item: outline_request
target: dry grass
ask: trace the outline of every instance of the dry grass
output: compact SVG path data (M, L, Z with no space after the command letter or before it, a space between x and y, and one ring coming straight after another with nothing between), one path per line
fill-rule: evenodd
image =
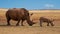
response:
M31 19L34 20L37 24L33 25L33 26L28 26L26 23L24 23L25 26L15 26L16 25L16 21L13 21L11 20L11 25L13 25L13 26L6 26L7 22L6 22L6 17L5 17L5 14L6 12L5 11L0 11L0 34L60 34L60 12L59 12L60 10L50 10L51 12L49 12L49 10L40 10L40 11L43 11L43 12L39 12L37 11L37 12L35 12L36 10L34 11L33 12L31 11L30 13L34 13L34 15L31 16ZM39 20L38 19L39 19L39 17L41 17L42 16L51 19L52 18L52 19L55 19L54 24L56 25L54 27L50 26L48 27L46 26L46 23L43 24L43 27L41 27L39 26ZM52 11L58 11L58 12L52 12ZM48 11L46 12L46 11ZM44 12L45 11L45 12Z

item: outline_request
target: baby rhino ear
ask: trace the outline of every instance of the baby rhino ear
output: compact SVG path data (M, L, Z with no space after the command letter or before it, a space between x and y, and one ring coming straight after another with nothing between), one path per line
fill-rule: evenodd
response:
M32 13L29 15L32 16L34 14Z
M33 13L30 14L33 15Z

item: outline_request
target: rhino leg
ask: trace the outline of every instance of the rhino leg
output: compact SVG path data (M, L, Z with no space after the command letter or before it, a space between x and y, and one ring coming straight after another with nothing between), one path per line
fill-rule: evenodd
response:
M10 24L10 20L12 19L8 18L7 19L7 24L9 27Z
M50 25L51 23L51 26L55 26L54 25L51 21Z
M16 25L16 26L20 26L19 25L20 20L19 19Z
M42 28L42 21L40 21L40 25Z
M25 26L23 24L24 20L22 20L21 25L21 26Z
M49 22L47 22L47 26L49 26Z

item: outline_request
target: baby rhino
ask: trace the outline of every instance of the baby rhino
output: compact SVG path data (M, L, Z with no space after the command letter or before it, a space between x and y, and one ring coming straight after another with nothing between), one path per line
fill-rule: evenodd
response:
M50 22L51 26L55 26L54 25L52 22L55 20L51 20L49 19L44 17L40 17L39 22L40 20L40 25L42 28L42 23L45 22L47 22L47 25L48 27Z

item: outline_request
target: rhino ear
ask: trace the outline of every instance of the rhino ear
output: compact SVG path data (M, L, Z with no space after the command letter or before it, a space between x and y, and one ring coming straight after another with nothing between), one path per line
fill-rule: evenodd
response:
M34 13L29 14L32 16L33 14Z

